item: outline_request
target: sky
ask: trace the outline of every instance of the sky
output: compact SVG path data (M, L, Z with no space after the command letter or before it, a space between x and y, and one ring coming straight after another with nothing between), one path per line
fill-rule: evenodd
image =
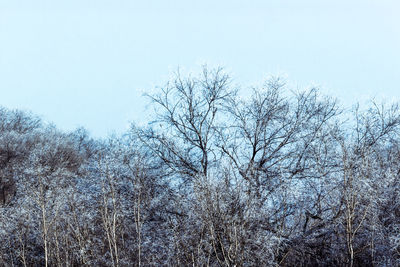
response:
M164 84L177 68L197 72L204 63L213 66L223 66L232 77L234 83L250 92L249 86L261 83L268 75L284 76L292 88L320 87L321 93L336 97L345 106L350 106L357 102L364 102L371 98L382 98L389 101L400 101L400 1L378 0L261 0L211 0L194 1L182 0L149 0L143 1L123 0L0 0L0 106L30 111L66 131L84 126L95 137L105 137L110 134L124 132L132 121L144 123L152 113L147 100L142 94Z

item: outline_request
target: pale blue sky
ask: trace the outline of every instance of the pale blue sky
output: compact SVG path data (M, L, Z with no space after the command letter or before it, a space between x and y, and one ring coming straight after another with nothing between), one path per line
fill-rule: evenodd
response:
M97 137L105 136L112 131L123 132L130 120L143 121L146 100L140 94L164 83L171 72L179 66L187 70L198 69L201 64L222 65L232 74L235 83L245 85L258 83L268 74L283 74L295 86L320 85L324 93L337 97L346 105L372 97L383 97L390 100L400 100L400 1L376 0L342 0L330 1L318 0L208 1L182 1L64 0L0 0L0 106L30 110L63 129L70 130L82 125Z

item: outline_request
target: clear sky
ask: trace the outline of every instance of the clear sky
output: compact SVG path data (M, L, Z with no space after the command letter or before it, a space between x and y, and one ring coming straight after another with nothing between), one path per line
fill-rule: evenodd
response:
M146 110L146 100L141 96L142 92L163 84L171 72L179 66L187 70L198 69L201 64L222 65L232 74L235 82L244 86L259 83L268 74L283 74L295 86L320 85L323 93L338 97L345 106L372 97L383 97L390 100L400 100L400 0L372 0L264 0L260 1L214 0L191 1L187 0L149 0L143 1L125 0L0 0L0 106L29 110L65 130L71 130L79 126L87 128L93 136L102 137L113 131L120 132L125 130L129 121L142 121Z

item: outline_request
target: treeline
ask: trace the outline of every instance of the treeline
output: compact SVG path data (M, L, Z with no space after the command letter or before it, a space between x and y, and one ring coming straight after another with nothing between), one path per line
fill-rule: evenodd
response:
M316 89L297 92L289 90L281 79L268 79L263 86L252 89L252 96L242 98L222 69L205 69L197 76L183 76L178 74L155 94L149 96L155 109L154 119L145 127L132 126L125 135L94 141L83 128L66 134L31 114L0 108L0 266L396 266L400 265L400 143L400 113L397 105L383 105L372 102L366 110L355 107L352 111L342 110L334 100L320 95Z

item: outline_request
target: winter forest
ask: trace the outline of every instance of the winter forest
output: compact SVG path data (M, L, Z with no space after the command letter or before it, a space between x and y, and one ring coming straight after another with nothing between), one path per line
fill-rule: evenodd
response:
M223 69L205 67L201 73L194 75L182 75L178 73L155 92L146 96L155 114L145 127L133 124L125 134L104 139L94 139L82 128L72 132L64 132L31 113L0 108L0 241L0 266L400 266L400 111L398 105L371 101L368 107L355 106L350 110L342 108L335 99L320 93L316 88L301 91L288 87L283 79L270 78L257 88L237 88ZM250 92L246 98L239 93L244 89Z

